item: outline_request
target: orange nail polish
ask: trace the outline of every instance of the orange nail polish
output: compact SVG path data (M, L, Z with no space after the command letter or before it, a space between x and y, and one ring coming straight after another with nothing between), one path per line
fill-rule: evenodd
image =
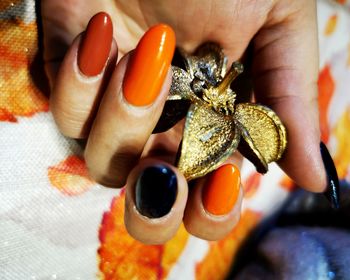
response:
M171 27L164 24L159 24L149 29L141 39L131 57L128 65L123 84L123 93L126 100L131 104L135 106L143 106L150 105L157 97L160 92L162 86L165 79L171 63L176 45L175 34Z
M94 76L100 74L104 67L109 56L112 41L113 33L113 29L112 22L109 15L107 13L101 12L92 17L83 36L81 44L79 48L78 57L78 64L79 68L84 75L89 76Z
M239 194L240 186L240 172L238 168L234 165L230 164L226 164L211 173L203 189L202 198L204 208L210 213L214 215L223 215L227 214L231 211L237 200Z

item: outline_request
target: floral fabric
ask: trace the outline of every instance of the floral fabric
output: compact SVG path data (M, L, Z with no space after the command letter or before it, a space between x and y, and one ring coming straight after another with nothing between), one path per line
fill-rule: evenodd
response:
M34 0L2 0L0 4L0 278L9 280L26 279L219 279L225 278L235 257L235 253L248 234L261 220L275 212L283 203L295 186L276 165L271 165L269 173L263 176L256 173L250 162L244 162L242 172L245 195L241 219L237 227L223 240L216 242L207 242L189 235L182 225L174 238L164 245L148 246L133 240L127 233L123 224L124 191L101 187L89 178L79 145L73 140L65 138L58 132L49 109L48 98L44 94L44 75L38 47L38 33ZM350 185L350 146L346 144L350 134L350 0L326 1L319 0L318 7L320 54L319 100L322 137L333 156L342 182Z

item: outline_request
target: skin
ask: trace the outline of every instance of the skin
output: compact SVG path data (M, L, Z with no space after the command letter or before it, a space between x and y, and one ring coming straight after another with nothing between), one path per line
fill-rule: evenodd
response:
M188 194L186 181L176 168L171 166L181 137L181 127L177 126L166 133L154 136L150 134L160 115L171 81L170 71L159 96L149 108L128 107L123 100L121 86L128 60L128 52L135 48L140 38L149 27L161 22L170 25L175 31L178 45L190 52L204 42L213 41L221 45L230 62L240 59L251 42L253 48L252 57L253 61L252 70L256 100L274 110L286 126L288 133L288 147L279 165L297 184L310 191L321 192L326 189L326 177L319 150L320 135L318 121L317 96L318 56L316 12L315 0L292 0L256 1L252 0L194 1L151 1L115 0L93 1L71 0L57 1L43 0L41 5L44 35L44 60L51 87L51 108L58 127L65 136L87 139L85 157L91 176L100 183L108 186L121 187L126 180L126 210L125 223L130 234L137 239L149 244L162 243L171 238L183 219L188 232L205 239L214 240L222 238L235 226L239 218L242 195L230 213L223 217L214 217L203 209L200 194L204 178L199 181L193 190ZM177 173L179 185L178 196L171 213L159 219L146 219L135 210L135 201L133 195L134 182L145 167L162 161ZM108 63L103 73L97 77L89 78L82 76L76 68L76 55L81 35L91 17L99 11L107 11L113 20L114 36ZM229 161L239 165L242 159L235 154ZM94 102L89 101L85 96L92 96ZM150 120L148 124L144 124L145 117ZM207 228L216 228L211 233Z

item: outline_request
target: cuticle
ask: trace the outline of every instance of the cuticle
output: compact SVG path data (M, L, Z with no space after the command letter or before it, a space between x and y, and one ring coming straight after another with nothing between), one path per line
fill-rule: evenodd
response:
M172 207L168 213L161 217L157 218L152 218L144 215L138 211L138 210L135 204L134 203L133 210L141 219L150 223L158 224L165 223L170 217L174 211L174 207Z
M216 215L211 213L207 210L205 208L203 205L203 203L201 203L202 212L203 211L204 211L206 215L215 220L216 221L222 221L228 219L228 217L230 213L229 211L227 214L220 215Z
M220 215L216 215L211 213L204 207L203 202L203 197L204 183L203 186L201 189L201 193L200 206L201 210L203 213L216 221L220 221L224 220L229 216L230 212L226 214Z
M78 72L79 80L81 77L83 81L86 82L86 81L90 82L94 82L98 80L102 77L110 61L110 53L109 54L102 69L100 73L94 76L88 76L83 73L80 68L78 64L79 51L83 42L86 31L85 31L81 33L80 32L79 44L78 42L78 47L75 53L75 59L74 57L75 62L73 67L76 72L77 74ZM110 52L111 52L112 48L111 46Z
M107 58L106 63L104 67L100 73L94 76L88 76L83 73L80 69L79 65L78 64L78 52L77 50L76 55L75 62L73 67L75 72L78 73L78 79L81 81L86 82L93 83L99 80L100 80L104 73L107 66L108 60L109 62L109 57Z
M243 194L242 186L241 188L240 186L240 191L236 201L231 209L228 213L220 215L216 215L211 213L204 207L202 197L203 188L202 186L201 194L201 198L200 203L201 211L205 213L208 216L216 221L223 221L227 219L229 219L233 212L236 212L235 208L236 208L240 198Z

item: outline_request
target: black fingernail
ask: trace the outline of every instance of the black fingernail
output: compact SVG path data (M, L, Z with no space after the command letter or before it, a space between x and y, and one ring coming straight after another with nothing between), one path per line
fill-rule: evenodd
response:
M143 171L137 181L135 190L136 194L136 206L138 210L141 214L150 218L159 218L169 213L176 199L177 193L177 180L176 175L171 169L163 165L154 166L148 167Z
M329 201L332 207L333 208L338 209L339 207L339 181L336 169L334 163L330 154L326 146L323 142L320 142L320 148L321 154L326 172L328 182L327 189L324 194Z

